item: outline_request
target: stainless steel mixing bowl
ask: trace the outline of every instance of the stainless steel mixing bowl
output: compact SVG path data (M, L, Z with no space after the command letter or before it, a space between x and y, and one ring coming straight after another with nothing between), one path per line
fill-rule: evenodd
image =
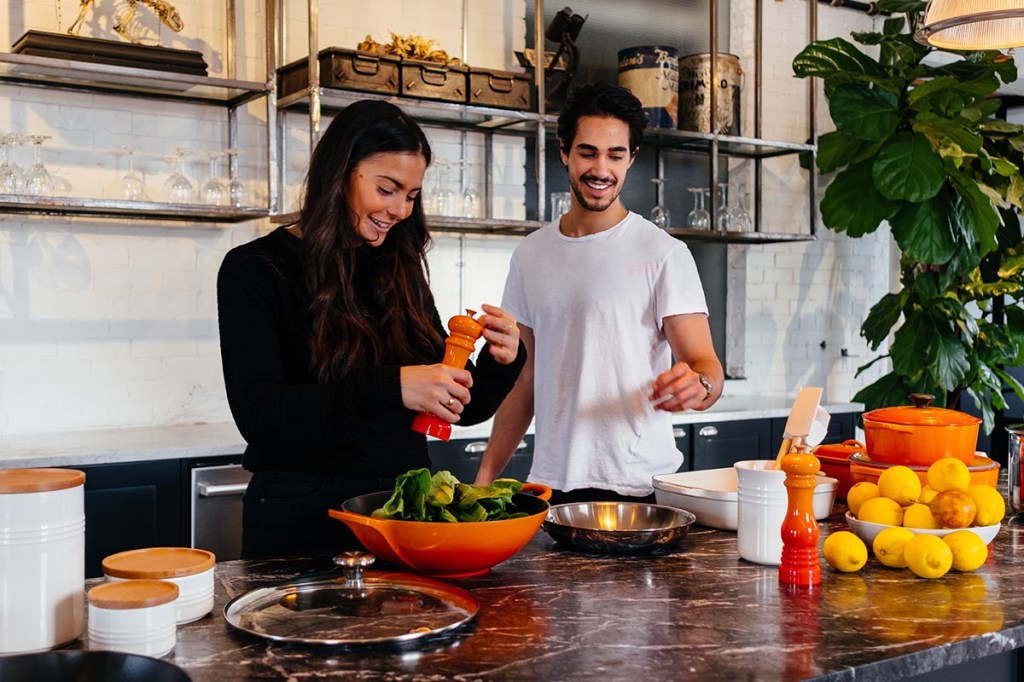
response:
M543 530L561 545L584 552L615 554L636 554L674 547L683 539L696 517L688 511L653 504L626 502L584 502L551 506L542 525Z

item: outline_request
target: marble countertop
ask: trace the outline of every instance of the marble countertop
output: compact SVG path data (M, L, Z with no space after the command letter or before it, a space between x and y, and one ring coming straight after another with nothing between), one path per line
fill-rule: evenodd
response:
M1012 520L999 531L986 564L974 573L950 573L938 580L922 580L905 569L886 569L873 559L857 574L839 574L822 563L823 582L817 589L779 587L776 568L748 563L738 558L735 533L693 527L678 549L665 554L629 557L581 554L559 548L541 529L526 548L482 577L449 581L470 591L482 605L476 621L454 634L406 649L367 648L343 649L273 643L232 629L220 614L228 600L252 589L328 567L330 557L226 562L216 565L215 609L210 616L178 628L177 646L167 658L185 670L195 682L270 679L308 679L337 676L390 681L481 680L822 680L900 679L1024 647L1024 524ZM837 504L836 513L821 525L822 536L846 527Z
M68 466L235 455L243 453L247 445L232 422L216 422L165 426L117 428L0 436L0 468ZM708 410L701 412L690 411L673 414L673 422L678 425L683 424L780 417L788 416L792 400L781 398L757 398L745 396L726 396ZM485 438L490 436L492 419L481 424L453 429L452 439ZM833 414L862 411L864 405L857 403L828 403L823 406Z

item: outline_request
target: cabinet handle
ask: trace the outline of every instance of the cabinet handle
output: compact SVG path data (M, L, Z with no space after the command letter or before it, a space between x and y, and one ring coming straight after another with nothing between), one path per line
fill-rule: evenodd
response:
M687 432L684 428L674 427L672 433L674 438L678 439L680 438L684 438L687 436Z
M702 437L713 437L718 435L718 431L717 427L713 426L704 426L699 430L698 435Z
M465 446L464 451L471 454L483 453L485 450L487 445L487 441L477 441L469 443ZM517 451L526 448L528 445L524 439L518 445L516 449Z
M241 495L245 493L248 486L248 482L242 483L215 485L203 483L198 484L199 497L212 497Z

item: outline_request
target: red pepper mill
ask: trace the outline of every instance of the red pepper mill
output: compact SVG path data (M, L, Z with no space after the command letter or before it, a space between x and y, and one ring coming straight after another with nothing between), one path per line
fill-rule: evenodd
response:
M484 326L472 318L476 311L466 309L466 315L457 315L450 318L448 325L451 334L445 340L446 350L441 364L463 369L475 347L475 342L481 336ZM445 441L449 440L451 433L451 424L430 413L422 412L414 419L412 426L413 430Z
M821 578L818 551L819 528L813 512L813 494L820 465L819 460L808 451L797 451L784 456L781 467L786 473L785 484L788 496L788 509L781 528L783 547L779 572L780 584L811 586L820 584Z

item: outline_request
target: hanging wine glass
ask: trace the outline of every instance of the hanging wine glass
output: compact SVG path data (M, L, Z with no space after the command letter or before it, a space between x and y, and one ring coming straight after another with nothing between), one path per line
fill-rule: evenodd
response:
M454 194L449 185L450 169L450 163L444 160L440 160L436 163L438 170L438 182L432 193L432 212L437 215L448 216L453 215L454 211Z
M164 186L167 201L173 203L191 203L193 199L193 185L184 172L184 160L189 151L187 148L177 147L174 152L174 161L175 167L173 172L168 178Z
M745 187L740 187L738 202L733 210L733 222L735 231L746 232L753 231L753 224L752 219L747 209L747 204L749 197L745 190Z
M0 193L7 194L17 194L22 191L23 183L22 169L13 161L13 147L20 142L22 136L17 133L0 134Z
M464 172L464 176L465 188L462 193L461 209L463 217L470 218L478 218L482 217L482 203L480 194L476 188L475 181L475 175L473 169L477 164L473 161L463 161L462 165Z
M708 212L705 208L705 200L707 189L700 187L691 187L687 189L693 196L693 203L694 207L687 216L687 226L692 229L710 229L710 216Z
M207 154L210 161L209 177L201 187L202 199L204 203L212 205L227 205L229 199L228 188L219 178L218 160L223 153L214 151Z
M723 232L734 231L734 215L729 205L728 196L728 183L718 183L718 199L716 221L716 229Z
M27 137L34 147L34 160L32 166L24 177L24 192L29 195L36 196L51 196L54 192L54 184L51 176L43 164L41 152L42 144L52 136L46 135L31 135Z
M663 197L664 179L660 178L652 178L651 181L656 184L657 192L657 203L650 213L650 220L658 227L665 230L669 229L671 222L670 214L667 208L663 204Z
M240 208L244 206L247 200L245 184L239 179L238 166L238 157L242 154L242 150L235 148L227 148L224 153L228 156L229 162L229 173L228 192L230 205L236 208Z
M134 201L140 201L145 200L144 181L142 174L134 169L134 154L135 148L131 145L125 145L122 147L127 157L128 172L122 177L122 197L127 200Z

